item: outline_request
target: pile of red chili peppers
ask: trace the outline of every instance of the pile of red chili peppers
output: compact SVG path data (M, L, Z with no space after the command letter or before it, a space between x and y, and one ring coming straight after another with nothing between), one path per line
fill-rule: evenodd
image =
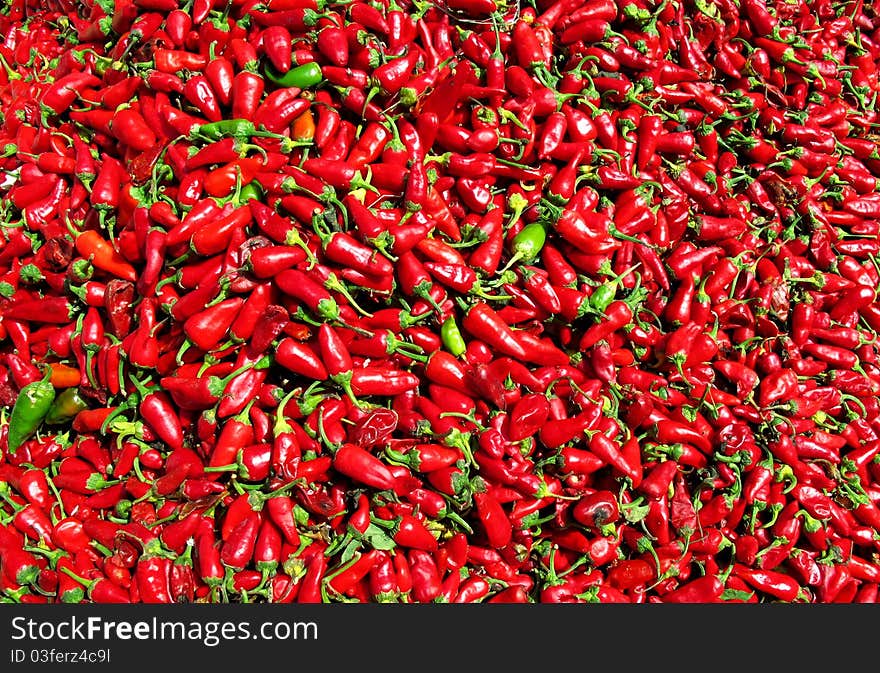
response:
M10 0L0 19L0 142L4 180L0 189L0 601L26 603L315 602L787 602L876 602L880 585L880 302L879 2L818 0L110 0Z

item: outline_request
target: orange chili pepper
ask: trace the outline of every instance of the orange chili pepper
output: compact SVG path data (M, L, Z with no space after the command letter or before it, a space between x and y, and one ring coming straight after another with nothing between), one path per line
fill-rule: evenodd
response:
M104 239L97 230L87 230L77 235L75 244L77 252L85 258L90 260L94 266L113 275L126 280L135 281L137 277L137 273L133 266L124 259L111 243Z
M79 369L60 363L52 363L50 366L51 370L50 381L55 388L68 388L80 385L81 377Z
M312 331L309 326L301 323L291 322L284 330L287 335L299 341L308 341L312 336Z
M316 124L311 110L307 109L304 113L300 115L294 120L291 128L291 132L294 139L298 141L309 141L313 139L315 135Z

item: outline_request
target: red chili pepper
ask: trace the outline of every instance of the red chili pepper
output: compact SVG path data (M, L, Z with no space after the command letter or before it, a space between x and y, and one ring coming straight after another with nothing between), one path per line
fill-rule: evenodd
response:
M761 380L759 387L759 403L763 408L780 399L788 399L793 394L797 384L797 379L796 375L792 370L786 369L782 369L771 373Z
M154 49L153 56L155 67L161 72L170 73L174 74L182 70L200 71L204 69L208 62L208 58L204 55L182 50L160 49Z
M506 546L511 542L512 526L506 514L498 501L489 494L484 492L474 493L474 501L481 522L490 545L495 548L501 548Z
M197 346L204 351L211 351L218 346L221 340L228 332L244 303L244 298L234 297L220 302L209 308L199 312L189 317L183 325L188 338Z
M208 466L213 467L228 465L234 462L237 451L242 447L252 444L254 440L253 427L246 409L226 420L212 450Z
M223 564L235 570L244 569L252 559L262 520L261 515L257 512L251 512L238 523L223 542L220 549L220 559Z
M584 333L579 344L580 348L584 350L594 345L600 340L605 338L627 324L632 320L633 314L629 306L624 301L616 300L611 302L605 310L606 319L587 329Z
M707 575L690 581L670 592L663 595L659 602L678 603L711 603L720 602L724 586L717 577Z
M166 556L161 555L155 544L150 543L138 559L135 575L139 592L140 601L146 603L171 603L170 580L172 560Z
M44 106L50 111L56 114L60 114L71 107L81 92L88 88L97 86L101 84L101 80L93 74L84 71L70 73L52 82L51 86L47 87L40 98L40 104Z
M528 354L510 328L498 315L495 311L484 302L477 302L466 310L462 323L463 328L475 337L489 344L505 354L520 360L527 360Z
M299 96L300 90L294 86L284 89L279 89L269 94L262 100L251 118L255 125L273 133L279 133L292 122L309 108L309 101Z
M308 308L326 320L336 320L339 316L339 309L338 305L329 292L303 272L297 269L289 269L278 275L275 280L279 288L287 294L305 303Z
M786 574L770 570L760 570L748 568L736 563L733 568L733 573L744 580L756 590L767 593L784 602L794 602L801 592L801 588L795 580Z
M334 469L347 476L361 483L381 489L395 490L399 482L390 469L374 456L365 450L353 444L343 444L336 453L333 459Z

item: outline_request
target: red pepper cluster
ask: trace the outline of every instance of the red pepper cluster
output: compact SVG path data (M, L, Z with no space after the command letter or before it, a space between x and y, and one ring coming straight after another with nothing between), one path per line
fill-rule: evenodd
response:
M875 602L880 584L880 363L878 124L880 3L817 0L435 0L187 0L9 0L0 18L2 185L0 260L0 602Z

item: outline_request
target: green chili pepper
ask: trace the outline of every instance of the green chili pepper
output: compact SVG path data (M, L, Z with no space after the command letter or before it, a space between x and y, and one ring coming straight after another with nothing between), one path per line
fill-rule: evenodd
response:
M460 356L466 352L466 344L454 317L450 316L443 323L441 327L441 340L448 351L456 357Z
M54 400L48 412L43 420L43 422L49 425L54 425L64 423L72 419L82 410L88 407L87 403L82 399L78 388L73 387L64 389Z
M527 225L514 236L513 241L513 252L516 257L528 263L535 259L538 255L543 247L546 240L546 232L543 225L538 222L534 222Z
M260 200L262 197L262 190L258 182L254 181L243 186L240 191L238 197L238 201L240 204L244 204L251 200Z
M616 296L617 288L615 283L609 283L597 287L589 297L589 305L595 310L600 313L604 313L605 309L609 306Z
M8 430L8 450L10 454L15 453L20 446L36 432L50 409L55 398L55 390L50 381L51 370L48 370L44 378L26 385L21 389L11 412Z
M277 85L285 87L295 87L303 89L315 86L323 81L323 76L320 65L315 62L309 62L291 69L287 72L283 74L278 73L273 67L267 66L265 70L265 75L269 80Z
M190 137L194 139L219 140L229 137L244 139L255 137L262 137L283 138L279 134L260 129L250 120L238 118L211 122L199 125L190 132Z
M611 278L602 285L597 287L590 296L589 301L589 305L598 313L602 314L615 298L622 279L634 271L638 267L634 266L627 269L622 273Z
M252 121L245 119L229 119L221 121L205 123L200 125L190 133L190 135L212 140L219 140L228 137L248 138L253 135L258 131L255 125Z

